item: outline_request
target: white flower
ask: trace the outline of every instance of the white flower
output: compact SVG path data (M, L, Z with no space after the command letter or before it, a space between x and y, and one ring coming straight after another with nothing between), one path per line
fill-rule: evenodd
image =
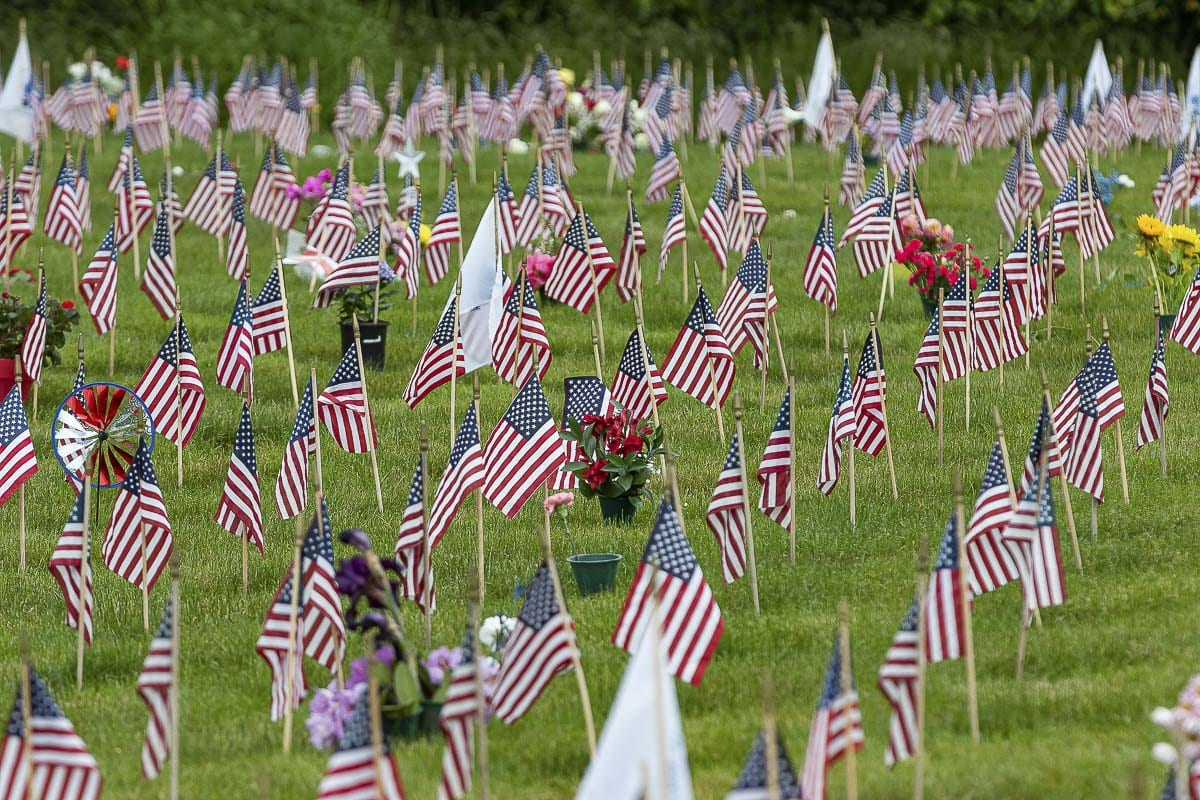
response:
M479 639L482 645L495 652L501 650L515 627L515 619L500 614L485 618L479 630Z
M1169 729L1173 728L1174 716L1170 709L1163 707L1157 707L1151 713L1150 717L1151 721L1163 728Z
M566 94L566 103L569 110L572 114L579 115L585 110L585 105L583 95L577 91L572 91Z
M1135 183L1131 177L1122 173L1117 177L1116 182L1123 187L1128 188L1134 188Z
M1166 742L1158 742L1152 748L1152 757L1161 763L1171 765L1175 763L1177 755L1174 747Z
M67 69L70 76L74 79L79 79L86 73L86 65L81 62L77 62L69 65Z
M606 100L600 100L593 106L593 113L598 116L602 117L611 111L611 104Z
M635 135L634 140L635 149L641 151L645 151L649 150L649 137L644 133L639 133Z
M524 155L528 153L530 148L529 144L517 138L512 138L508 144L508 153L515 155Z
M183 175L185 171L183 167L175 164L172 168L172 174L177 177Z

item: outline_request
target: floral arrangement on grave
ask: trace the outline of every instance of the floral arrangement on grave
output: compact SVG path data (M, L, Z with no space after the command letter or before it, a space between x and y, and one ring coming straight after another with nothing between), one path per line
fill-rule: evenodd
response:
M1172 315L1177 313L1192 283L1197 267L1200 263L1200 236L1195 229L1183 224L1167 225L1153 215L1142 214L1137 217L1136 226L1138 241L1135 247L1135 254L1144 258L1148 283L1154 290L1161 314Z
M20 354L23 342L31 320L36 312L39 288L36 276L25 270L13 269L9 271L9 290L0 293L0 359L14 359ZM45 362L55 366L62 364L61 349L66 345L68 332L79 324L80 316L73 300L58 300L47 295L46 320Z
M1164 790L1163 797L1176 797L1185 798L1191 796L1188 790L1191 774L1200 755L1200 675L1193 675L1178 697L1177 703L1173 708L1157 707L1150 716L1152 721L1170 733L1172 742L1160 742L1154 745L1152 752L1155 758L1173 769L1176 792L1169 795Z
M928 311L936 307L939 290L946 294L964 272L968 275L970 289L975 291L980 281L986 280L990 273L979 258L971 254L967 245L954 241L954 228L933 217L920 221L916 215L910 214L899 220L901 239L908 242L896 256L897 263L905 266L910 272L908 283L916 289Z
M647 420L635 420L615 402L614 410L606 415L584 415L581 420L568 419L565 428L560 434L564 440L578 443L581 459L567 463L563 469L579 477L579 490L585 497L625 498L636 510L650 494L649 481L658 472L655 460L665 454L662 429Z
M351 287L342 291L335 296L337 306L339 323L343 325L351 325L356 314L361 324L373 320L376 312L375 301L376 292L379 292L378 310L381 314L392 306L389 298L394 296L396 275L384 260L379 263L380 278L378 284L364 284Z

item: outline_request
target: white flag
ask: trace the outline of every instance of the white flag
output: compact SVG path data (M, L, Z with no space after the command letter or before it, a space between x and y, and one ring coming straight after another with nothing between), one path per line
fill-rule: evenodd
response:
M1093 97L1097 97L1102 104L1107 97L1113 81L1111 70L1106 58L1102 42L1097 38L1091 57L1082 90L1081 106L1086 110L1090 106Z
M689 766L674 682L668 670L662 639L647 626L646 636L655 636L660 647L642 646L631 656L599 741L598 747L576 794L576 800L692 800L693 796ZM666 765L665 781L661 766L664 761Z
M32 67L28 42L23 30L10 67L6 75L3 89L0 89L0 131L29 143L33 143L33 116L31 107L26 103L26 91L32 76Z
M502 314L504 292L509 280L503 269L502 257L496 246L495 215L495 202L493 194L493 201L486 207L464 258L461 271L462 279L459 318L465 362L465 369L467 373L491 364L492 343ZM448 309L454 301L454 289L452 288L444 308Z
M821 37L815 57L807 92L807 104L804 111L804 120L810 127L818 125L824 113L827 102L833 88L833 78L836 71L836 64L830 32L827 27Z
M1181 118L1180 138L1188 137L1188 148L1193 147L1197 135L1200 131L1200 45L1198 45L1193 55L1185 88Z

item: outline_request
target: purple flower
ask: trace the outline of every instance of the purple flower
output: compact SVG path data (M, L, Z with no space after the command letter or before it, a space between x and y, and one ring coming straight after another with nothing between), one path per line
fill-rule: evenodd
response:
M379 265L380 275L380 281L382 285L387 285L393 282L396 278L396 274L389 266L386 261L381 261Z
M321 181L315 176L311 176L304 181L301 188L305 197L318 197L324 194L324 188Z
M440 686L446 678L448 672L452 671L461 661L462 653L460 648L451 648L442 646L430 652L424 663L431 683L435 686Z
M331 683L329 687L317 690L310 702L309 716L306 723L311 743L318 749L331 749L336 746L344 731L345 720L349 717L363 690L361 686L348 686L343 690L337 688L336 683Z
M332 179L332 174L330 168L324 168L314 177L318 178L322 183L330 182Z
M300 186L293 183L286 186L285 190L285 194L288 199L294 200L301 199L304 193Z
M370 578L368 566L366 560L360 556L354 556L348 559L341 559L335 575L340 593L347 596L356 597L364 591Z
M371 551L372 547L372 543L368 535L360 529L348 529L343 531L339 535L339 539L344 543L352 546L361 552Z

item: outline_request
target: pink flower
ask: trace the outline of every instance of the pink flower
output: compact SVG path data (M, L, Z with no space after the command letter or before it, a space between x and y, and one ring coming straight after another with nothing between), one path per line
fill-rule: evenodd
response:
M293 183L286 186L285 194L288 199L294 200L299 199L303 196L303 192L300 186Z
M916 235L920 229L920 224L916 215L911 213L900 219L900 225L902 236L909 237Z
M324 168L315 176L319 179L321 183L326 183L332 181L332 174L329 168Z
M554 260L550 255L532 251L525 259L525 266L527 277L532 288L537 289L541 288L550 277Z
M304 182L301 189L305 197L310 198L319 197L324 194L324 188L319 176L310 176Z
M572 493L568 492L560 492L548 496L544 503L544 510L549 513L560 513L565 515L566 510L572 507L574 498Z

